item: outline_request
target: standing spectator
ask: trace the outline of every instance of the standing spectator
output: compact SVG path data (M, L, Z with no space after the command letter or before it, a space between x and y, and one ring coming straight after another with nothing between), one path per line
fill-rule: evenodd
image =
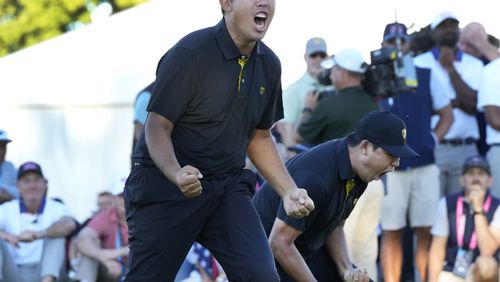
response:
M255 195L253 200L267 234L275 256L282 282L297 281L368 281L368 275L365 269L353 267L347 249L343 225L365 190L368 182L379 179L399 165L399 158L418 155L406 144L406 129L403 121L392 113L380 111L374 111L365 116L354 131L346 137L325 142L287 161L287 168L297 183L306 187L317 208L308 216L300 219L290 217L285 213L283 202L268 182Z
M113 192L111 208L102 210L93 217L79 233L75 242L77 250L82 254L76 277L78 280L93 281L117 281L119 277L124 277L126 273L126 269L127 257L129 252L128 245L128 229L126 224L124 200L123 197L123 186L117 186Z
M322 85L318 82L318 78L321 68L320 64L328 55L326 42L321 38L315 37L307 40L304 58L307 67L306 71L300 78L286 88L283 93L283 102L284 118L278 123L283 144L288 148L296 145L297 127L299 123L301 113L303 109L306 96L309 92L316 92L329 91L333 90L331 86L329 87Z
M497 47L489 43L487 39L487 35L483 26L477 23L464 30L463 40L469 45L473 47L491 62L485 68L478 94L478 108L484 111L487 124L486 133L486 143L491 146L487 156L491 166L493 178L498 180L493 182L491 193L496 196L500 197L500 163L500 101L499 97L500 93L500 79L498 74L500 73L500 53Z
M433 238L429 256L429 282L438 282L463 281L470 274L471 265L479 255L492 255L491 250L495 250L498 245L494 230L500 226L500 217L499 200L491 195L488 190L493 181L487 160L480 156L471 156L464 162L460 182L464 186L463 191L443 197L439 205L437 217L432 229ZM480 279L468 280L477 282L482 281L492 281L484 277ZM476 267L485 268L479 260Z
M443 195L460 191L461 187L458 180L460 176L461 165L468 156L477 154L476 142L480 136L475 116L477 100L477 91L482 71L483 65L481 61L459 50L457 46L460 31L458 26L459 22L456 16L449 12L442 12L436 16L431 24L432 36L436 44L433 49L416 57L414 61L416 66L432 70L429 83L430 91L446 97L452 101L454 121L447 133L436 147L435 152L436 163L440 169L440 179L441 191ZM438 117L432 117L432 127L436 126Z
M380 103L383 108L390 111L403 119L409 131L408 144L421 156L402 159L395 172L387 175L386 182L387 192L383 200L381 223L383 232L382 239L381 259L384 281L389 282L400 281L403 261L402 236L407 225L407 217L416 235L415 265L418 270L421 280L425 282L428 253L428 249L431 239L430 228L434 220L434 210L432 206L437 207L440 195L439 176L439 169L435 164L434 152L435 144L441 140L453 122L453 116L449 98L430 89L429 84L431 74L428 69L416 68L418 87L415 93L399 93L395 96L382 100ZM400 48L398 51L407 57L410 44L405 25L400 23L389 23L384 30L382 47ZM433 131L431 127L431 118L434 112L438 114L439 120ZM411 58L404 58L403 62L411 63ZM410 251L413 255L413 246Z
M0 129L0 204L10 200L19 198L19 192L16 186L16 176L17 172L16 169L12 163L6 160L7 146L12 140L8 138L7 131Z
M140 136L143 127L146 121L148 113L147 110L147 106L149 102L154 86L154 82L143 89L138 93L134 103L134 121L133 144L134 147L136 143Z
M251 200L250 193L256 181L254 172L244 169L246 154L265 179L270 181L284 202L286 211L290 216L305 217L314 209L314 205L303 188L298 188L288 173L279 155L270 130L274 123L282 118L281 67L277 56L262 41L273 18L275 10L275 1L237 0L220 0L223 19L215 26L190 33L169 50L159 62L153 93L148 109L149 115L133 155L134 165L127 181L125 194L130 243L129 270L126 281L172 281L193 243L197 241L209 249L220 263L231 281L279 281L269 244Z
M0 256L0 281L16 281L25 282L40 281L44 282L55 281L60 277L64 265L65 243L65 237L72 233L76 225L66 206L54 200L46 198L48 181L44 177L40 166L32 162L28 162L21 165L18 171L17 183L21 196L21 200L14 200L0 205L0 245L1 249Z
M473 22L468 24L462 29L460 39L459 45L462 50L467 53L475 57L480 59L486 65L498 57L498 48L500 47L500 43L498 39L491 35L487 34L483 25L477 22Z
M324 61L323 66L331 69L330 77L337 92L336 95L327 96L318 102L319 94L315 92L308 95L302 116L302 121L298 129L299 136L305 143L313 145L319 144L329 140L345 136L353 130L361 118L369 112L378 109L378 105L367 92L362 89L362 81L368 66L363 57L357 50L351 49L344 49L332 58Z
M498 40L492 36L487 35L482 25L476 22L472 22L465 26L461 31L460 39L458 44L459 48L466 53L479 59L486 65L490 63L491 60L482 52L488 53L487 49L491 49L487 46L491 46L492 50L496 53L500 46ZM480 137L477 143L478 152L485 157L490 147L486 141L486 130L487 124L484 112L480 110L476 112L476 118L478 122ZM483 45L478 47L475 45Z

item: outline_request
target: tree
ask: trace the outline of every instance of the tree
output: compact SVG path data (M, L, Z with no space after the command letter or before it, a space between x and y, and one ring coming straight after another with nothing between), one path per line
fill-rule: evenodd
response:
M97 5L104 1L94 0L2 0L0 3L0 57L51 38L74 29L76 23L80 24L87 24L91 22L91 12ZM110 0L109 3L113 8L113 13L121 11L147 1L148 0Z

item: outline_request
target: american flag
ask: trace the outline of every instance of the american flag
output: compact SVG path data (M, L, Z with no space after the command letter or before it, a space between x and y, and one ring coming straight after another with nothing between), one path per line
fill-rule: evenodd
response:
M188 255L188 259L192 265L198 265L213 279L219 275L217 265L213 256L208 249L207 249L200 244L195 242L192 247Z

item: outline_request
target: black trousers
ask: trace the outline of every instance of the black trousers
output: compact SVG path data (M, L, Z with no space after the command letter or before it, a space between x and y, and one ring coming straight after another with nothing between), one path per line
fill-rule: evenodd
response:
M199 196L189 199L154 166L135 165L127 181L124 193L129 234L129 272L125 280L130 282L141 281L173 281L190 247L196 240L209 249L223 267L230 281L279 281L278 275L267 239L257 213L251 201L251 191L255 184L255 176L251 171L241 170L228 177L220 179L202 179L203 193Z

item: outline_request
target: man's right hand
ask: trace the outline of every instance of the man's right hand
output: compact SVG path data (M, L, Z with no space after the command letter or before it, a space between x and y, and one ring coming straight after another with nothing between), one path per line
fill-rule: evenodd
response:
M370 279L366 270L367 269L361 268L354 268L356 269L348 270L343 274L343 278L345 282L355 282L353 281L360 282L368 282L371 280Z
M203 176L198 169L190 165L186 165L177 171L176 176L176 184L184 195L188 198L193 198L191 197L199 196L202 192L202 186L200 180Z
M288 216L294 218L300 218L308 216L311 211L314 210L314 203L311 198L307 195L307 191L302 188L295 188L289 190L283 199L284 208Z
M479 184L472 184L469 188L468 198L475 212L476 211L481 211L483 208L483 204L485 199L486 193L484 189L483 190Z

